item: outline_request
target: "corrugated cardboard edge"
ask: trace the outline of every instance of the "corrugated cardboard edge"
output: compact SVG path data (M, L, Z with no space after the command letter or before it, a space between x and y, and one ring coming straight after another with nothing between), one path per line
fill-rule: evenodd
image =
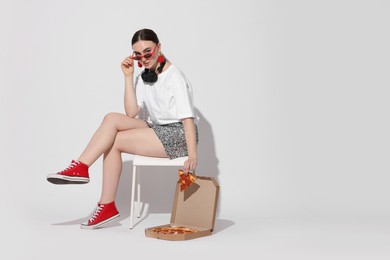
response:
M213 232L214 230L215 223L217 212L217 210L219 202L219 197L220 187L219 185L213 177L207 177L210 178L216 187L215 202L213 218L213 222L212 222L213 224L210 231Z

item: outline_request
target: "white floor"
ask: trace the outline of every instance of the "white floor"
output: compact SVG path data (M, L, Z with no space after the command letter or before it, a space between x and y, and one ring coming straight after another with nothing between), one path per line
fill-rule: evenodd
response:
M0 214L0 260L38 260L119 259L157 259L182 260L221 259L308 260L358 260L362 259L373 260L390 260L390 218L383 217L371 218L355 217L353 213L347 216L346 211L332 218L326 216L309 218L305 217L259 217L260 208L254 208L253 213L241 211L227 213L222 210L217 216L214 233L210 236L186 241L166 241L144 237L144 228L169 223L174 188L177 178L176 174L155 174L151 168L142 178L143 182L149 184L143 186L144 215L137 219L133 230L129 230L130 196L129 186L131 179L128 171L122 177L116 202L122 216L107 227L96 230L80 230L80 223L84 221L88 212L94 210L94 200L99 196L99 175L88 186L60 186L48 184L44 177L31 179L28 183L17 179L19 175L14 175L12 181L6 179L0 183L0 194L3 202ZM130 165L126 165L125 169L131 169ZM8 183L19 185L9 186Z
M311 259L355 259L390 259L390 220L346 219L341 220L319 219L287 219L244 217L230 217L216 220L215 231L211 236L185 241L166 241L144 237L144 228L169 223L170 214L150 214L145 218L137 219L138 223L133 230L128 229L129 217L121 218L107 227L96 230L83 230L79 228L80 219L68 220L60 216L47 215L38 219L32 219L18 222L8 221L3 227L1 233L2 249L0 253L0 259L54 259L58 260L81 259L133 259L137 258L148 259L221 259L225 258L234 259Z

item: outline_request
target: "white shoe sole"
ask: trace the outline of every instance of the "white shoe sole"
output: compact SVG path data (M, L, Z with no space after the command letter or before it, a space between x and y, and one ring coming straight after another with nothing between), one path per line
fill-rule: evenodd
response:
M47 176L47 180L52 183L55 184L85 184L90 182L89 178L81 177L72 177L64 175L58 174L50 174Z
M94 225L88 225L88 220L86 223L82 223L80 226L81 229L85 229L90 230L98 228L107 223L115 219L120 216L119 212L118 214L112 217Z

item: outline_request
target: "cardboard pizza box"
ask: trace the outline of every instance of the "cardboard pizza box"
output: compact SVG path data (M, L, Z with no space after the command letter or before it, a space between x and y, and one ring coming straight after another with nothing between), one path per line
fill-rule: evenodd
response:
M145 233L146 237L168 240L187 240L201 237L211 235L214 228L219 192L219 185L212 177L196 176L197 177L196 181L183 191L180 191L180 181L177 182L170 224L152 227L145 229ZM179 229L179 231L175 233L173 229ZM169 231L165 230L170 227Z

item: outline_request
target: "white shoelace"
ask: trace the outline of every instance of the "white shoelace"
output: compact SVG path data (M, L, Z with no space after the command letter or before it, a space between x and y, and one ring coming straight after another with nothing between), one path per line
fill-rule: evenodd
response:
M90 222L94 221L95 218L97 218L104 206L105 205L99 205L96 209L93 215L89 220Z
M58 173L62 173L67 171L68 170L73 168L79 164L79 162L77 161L75 161L71 163L67 168L60 172Z

